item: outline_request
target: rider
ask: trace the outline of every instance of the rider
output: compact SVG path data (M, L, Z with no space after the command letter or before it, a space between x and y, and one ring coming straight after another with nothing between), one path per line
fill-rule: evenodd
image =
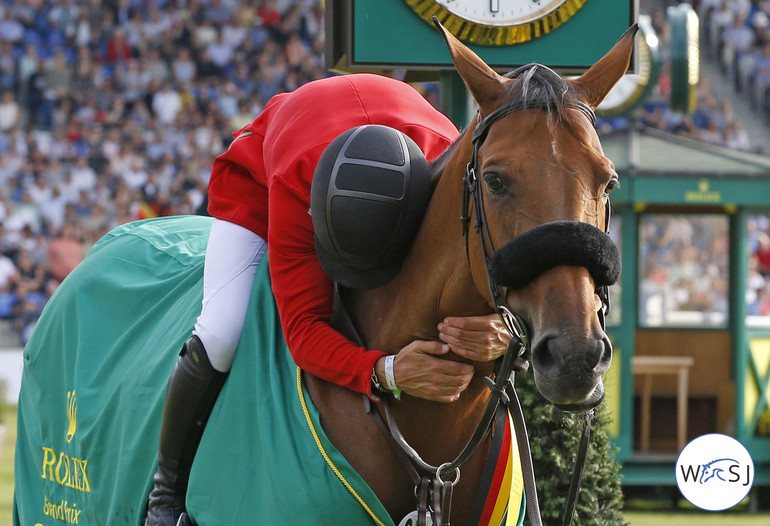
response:
M311 182L317 162L327 146L342 132L368 123L388 126L406 134L418 145L429 161L436 158L459 136L455 126L406 83L376 75L362 74L330 77L307 84L292 92L274 96L254 121L236 133L230 148L215 159L209 185L209 213L214 216L205 261L202 308L191 337L183 346L168 385L161 427L157 470L149 497L146 526L175 525L184 511L188 477L207 420L230 369L243 326L256 269L268 246L271 281L287 345L297 365L311 374L376 399L375 383L386 386L385 352L358 347L330 326L334 284L323 270L316 254L312 219L309 214ZM469 383L474 366L440 358L450 350L472 361L490 361L503 354L509 339L496 315L484 316L446 319L438 325L441 341L414 341L398 352L392 371L399 389L409 395L439 402L454 402Z

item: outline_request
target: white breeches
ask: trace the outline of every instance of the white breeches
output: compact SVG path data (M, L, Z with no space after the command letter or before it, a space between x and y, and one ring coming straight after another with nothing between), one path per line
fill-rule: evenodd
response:
M202 308L194 328L193 334L197 335L203 343L212 366L220 372L227 372L231 368L244 323L255 274L258 266L267 249L267 242L252 231L227 221L214 219L206 252L204 270Z

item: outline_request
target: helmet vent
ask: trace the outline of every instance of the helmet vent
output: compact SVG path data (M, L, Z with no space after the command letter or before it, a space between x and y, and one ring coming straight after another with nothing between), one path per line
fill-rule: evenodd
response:
M404 173L369 165L344 163L340 166L334 183L337 189L365 193L399 199L404 196L405 178Z
M397 134L391 133L383 133L382 128L372 126L360 130L356 140L349 143L344 153L347 158L360 159L368 161L375 161L400 166L404 166L405 162L405 157L402 145Z

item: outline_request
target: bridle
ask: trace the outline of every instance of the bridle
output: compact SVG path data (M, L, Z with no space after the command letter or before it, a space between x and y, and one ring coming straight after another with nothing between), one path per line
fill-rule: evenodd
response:
M474 230L478 237L492 304L512 338L505 355L496 374L496 382L488 381L491 393L487 407L501 403L507 407L513 419L522 465L528 517L532 526L542 526L534 474L534 470L526 427L520 403L513 382L513 373L527 371L530 341L525 324L522 319L507 308L501 298L500 289L493 276L491 262L495 250L486 216L479 177L479 152L493 124L502 118L523 109L546 109L540 103L514 102L497 108L483 119L478 114L478 121L471 137L473 146L472 156L466 167L461 220L466 241L466 253L470 264L469 233L471 204L474 212ZM590 428L593 417L593 410L583 415L583 427L565 511L562 522L563 526L570 526L573 517L590 439ZM610 308L609 286L601 286L598 291L602 306L598 313L602 331L606 328L606 318ZM581 112L596 127L596 117L593 109L581 100L565 106ZM609 232L611 208L608 196L605 205L605 232ZM517 76L526 69L534 67L548 68L538 64L531 64L512 72L510 76ZM485 424L483 416L478 426ZM509 358L515 354L515 361Z
M491 126L503 117L524 109L550 109L539 103L512 102L496 109L483 119L479 117L472 135L473 153L466 167L461 216L468 258L470 264L469 233L471 205L474 213L474 230L479 237L483 262L493 307L511 336L508 348L496 367L495 379L485 378L490 394L486 407L473 433L463 449L454 460L435 466L424 461L416 450L409 445L396 424L387 397L382 404L384 418L375 410L370 398L363 396L367 411L371 413L386 439L415 484L415 492L418 502L418 526L425 526L428 512L436 525L449 525L453 487L460 479L460 467L468 461L489 432L496 417L504 417L505 409L510 413L514 424L523 474L528 517L532 526L542 526L531 454L522 408L513 383L514 373L527 371L529 365L530 341L526 325L520 316L510 311L504 304L499 287L494 279L490 264L495 251L486 216L479 178L479 150L486 139ZM594 415L592 411L583 415L584 423L562 526L570 526L575 507L590 439L590 425ZM602 330L610 307L608 286L602 286L598 291L602 304L599 314ZM565 106L582 112L595 127L596 119L593 109L579 101ZM605 233L609 229L610 205L606 200ZM517 76L528 68L545 66L531 64L513 72L508 76ZM418 469L429 474L421 476Z

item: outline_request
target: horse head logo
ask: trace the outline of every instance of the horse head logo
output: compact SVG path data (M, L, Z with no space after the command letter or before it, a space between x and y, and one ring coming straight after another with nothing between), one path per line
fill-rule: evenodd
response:
M717 459L703 465L703 470L701 474L700 485L715 477L722 481L727 481L722 476L725 470L721 465L715 466L715 464L728 461L734 464L738 464L737 460L727 458Z
M74 437L77 427L77 413L76 394L74 390L67 392L67 408L68 428L65 437L66 442L70 443Z

